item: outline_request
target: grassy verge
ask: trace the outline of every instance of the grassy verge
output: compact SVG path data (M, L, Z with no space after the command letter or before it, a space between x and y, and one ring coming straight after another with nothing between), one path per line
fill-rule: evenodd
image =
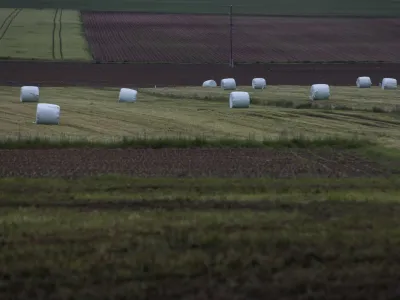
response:
M359 0L354 0L350 2L342 0L333 1L329 0L318 1L314 0L305 0L301 2L293 0L282 0L278 2L270 0L265 1L257 0L252 0L245 3L238 0L232 0L228 2L224 0L211 1L188 0L184 1L174 0L165 1L155 0L150 1L136 0L118 0L113 2L102 0L94 2L87 0L74 1L68 0L55 0L50 2L45 0L37 0L33 2L25 0L2 0L3 7L39 7L56 8L60 7L72 9L88 10L123 11L134 11L168 13L199 13L228 14L228 5L233 5L235 14L283 15L300 16L298 15L325 16L398 16L399 7L397 1L381 0L367 0L363 1Z
M167 138L127 137L115 138L111 140L100 141L81 138L74 139L61 137L59 139L42 137L20 138L7 138L0 141L0 149L33 149L56 148L84 148L88 147L105 148L126 148L130 147L145 148L183 148L206 147L252 148L268 147L277 148L304 148L327 147L335 147L343 149L353 149L373 145L372 141L355 137L350 139L338 137L315 138L313 139L301 136L293 138L282 137L278 139L270 139L258 140L250 138L246 139L237 139L225 138L209 139L202 137L187 138L185 137Z
M121 299L127 295L135 299L175 299L179 298L258 299L270 294L275 299L383 299L395 299L398 286L400 233L399 178L351 179L254 180L202 179L141 179L113 176L74 180L1 178L0 183L1 192L0 229L2 250L0 254L1 299L21 299L27 295L39 295L43 298L70 299Z

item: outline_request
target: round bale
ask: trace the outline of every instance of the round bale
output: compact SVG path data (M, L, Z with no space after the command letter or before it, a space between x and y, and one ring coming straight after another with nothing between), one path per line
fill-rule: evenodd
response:
M266 88L266 80L263 78L254 78L252 81L252 85L253 89L262 89Z
M38 105L37 103L36 120L36 124L51 125L57 125L59 124L60 114L60 107L59 105L44 103L39 103Z
M361 76L363 77L358 77L356 81L356 86L359 88L370 88L372 86L372 82L370 78L371 77L365 76Z
M137 99L137 91L132 89L126 88L121 88L119 95L119 102L135 102Z
M328 100L330 96L330 89L329 85L325 84L314 84L311 86L310 93L310 100L314 101L315 100Z
M35 86L23 86L21 87L20 96L20 102L38 102L39 100L39 87Z
M217 85L216 81L212 80L206 80L208 81L203 82L202 87L217 87Z
M221 88L225 90L235 90L236 88L236 82L234 78L226 78L221 80Z
M247 92L240 91L230 92L229 103L230 108L249 108L250 102L250 96L248 92Z
M382 80L381 87L383 89L397 89L397 80L393 78L385 78Z

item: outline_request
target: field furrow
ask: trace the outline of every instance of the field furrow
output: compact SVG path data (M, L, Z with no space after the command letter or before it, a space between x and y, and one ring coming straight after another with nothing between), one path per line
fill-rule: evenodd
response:
M400 43L396 40L400 19L344 19L260 17L233 16L233 51L234 61L238 63L273 62L336 61L375 61L396 62L400 61ZM228 63L230 55L230 29L228 16L156 14L145 14L122 12L85 12L82 16L87 39L96 60L115 62L121 61L163 63Z

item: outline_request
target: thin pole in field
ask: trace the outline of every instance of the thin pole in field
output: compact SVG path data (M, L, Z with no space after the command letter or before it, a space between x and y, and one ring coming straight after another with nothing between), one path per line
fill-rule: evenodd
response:
M234 66L233 55L233 15L232 10L233 12L233 7L231 4L230 6L229 14L230 18L230 65L233 69Z

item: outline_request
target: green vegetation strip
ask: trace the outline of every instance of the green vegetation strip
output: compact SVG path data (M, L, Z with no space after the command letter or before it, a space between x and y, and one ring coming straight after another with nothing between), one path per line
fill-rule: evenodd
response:
M276 148L304 148L327 147L335 147L345 149L353 149L373 145L373 142L366 139L356 138L345 138L332 136L321 138L308 138L300 136L293 138L285 138L257 140L252 138L244 139L221 138L215 139L209 139L201 137L188 138L184 137L168 138L125 137L109 139L103 141L80 138L75 139L61 137L59 139L43 137L19 138L15 138L11 137L0 140L0 149L32 149L55 148L83 148L87 147L100 148L154 148L184 148L207 147L251 148L271 147Z
M279 299L395 299L398 286L400 234L400 200L399 178L270 180L266 179L142 179L112 176L76 180L0 178L0 231L1 299L21 299L27 295L39 295L43 298L66 299L122 299L128 295L133 299L200 299L205 292L208 298L229 299L260 299L266 295ZM120 204L139 199L156 204L164 198L164 205L135 207ZM231 207L206 207L201 204L231 201ZM166 209L167 201L180 207L172 211ZM245 206L249 203L256 203L260 209ZM87 206L73 207L73 203L83 203ZM25 207L14 207L23 201ZM58 203L59 207L44 205ZM100 203L111 204L102 207Z

